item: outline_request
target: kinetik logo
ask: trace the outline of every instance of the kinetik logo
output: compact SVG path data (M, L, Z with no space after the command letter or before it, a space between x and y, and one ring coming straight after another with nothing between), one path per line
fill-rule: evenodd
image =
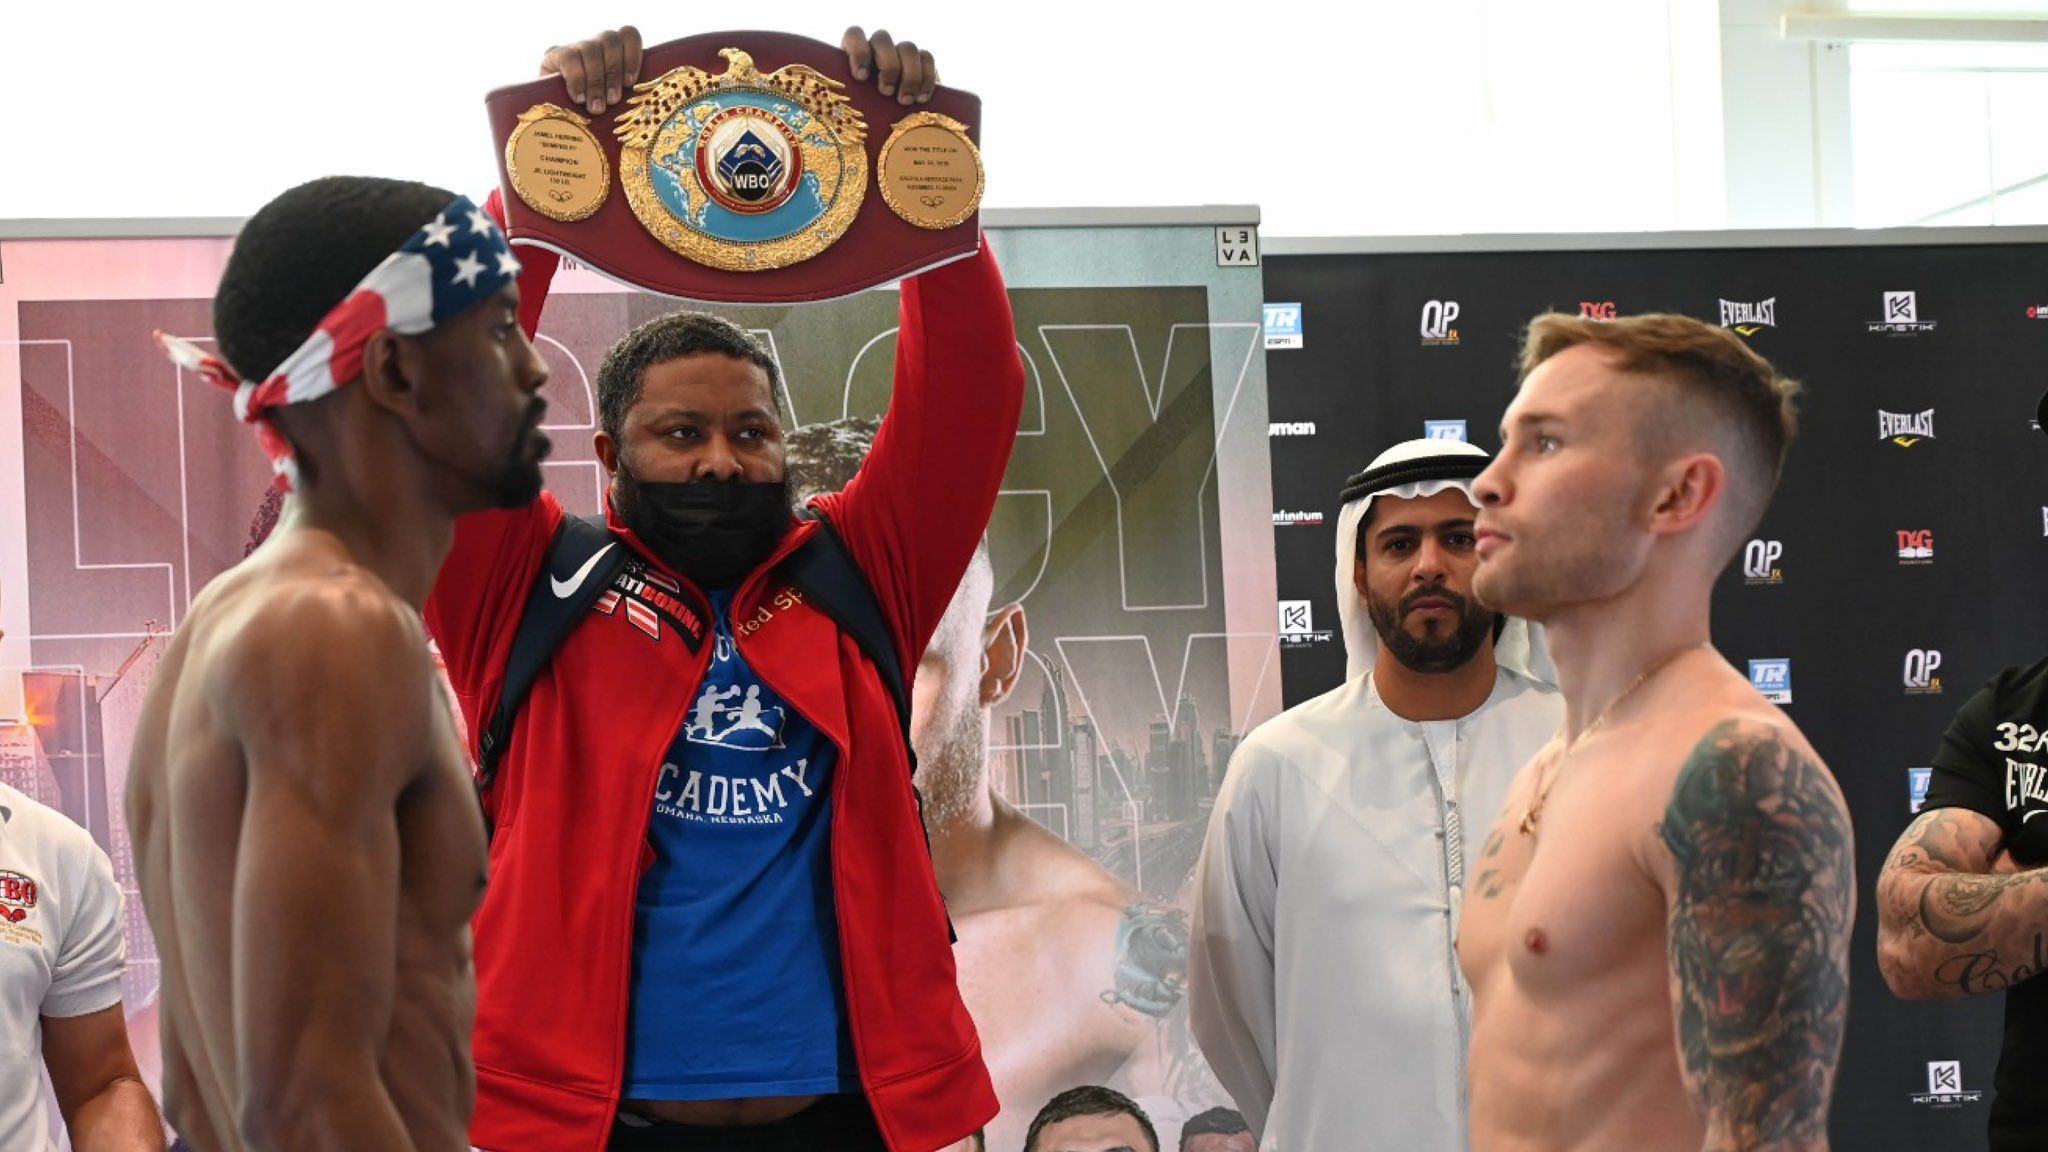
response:
M1982 1090L1967 1090L1962 1086L1959 1061L1937 1061L1927 1063L1927 1093L1912 1093L1909 1098L1915 1105L1930 1106L1940 1110L1956 1109L1965 1104L1982 1102Z
M1781 541L1757 539L1749 542L1745 548L1743 569L1746 585L1775 585L1783 583L1782 569L1777 566L1783 554L1783 546Z
M1882 319L1867 322L1866 331L1874 334L1897 335L1916 335L1936 330L1936 322L1919 320L1917 310L1917 295L1915 291L1887 291L1882 294Z
M1316 435L1316 426L1314 422L1269 422L1269 437L1312 437Z
M1324 514L1319 511L1296 512L1280 510L1273 513L1273 523L1275 527L1299 525L1321 525L1324 521Z
M1312 618L1312 602L1303 600L1278 602L1278 622L1279 638L1284 648L1296 648L1329 641L1332 633L1326 631L1320 632L1315 630Z
M1459 344L1459 334L1454 325L1460 313L1460 305L1455 301L1429 300L1423 306L1420 323L1421 344L1426 347L1440 347L1455 346Z
M1897 530L1898 555L1900 564L1910 566L1932 564L1934 559L1934 538L1931 530Z
M1615 302L1611 301L1592 302L1588 301L1581 301L1579 305L1579 314L1581 318L1600 320L1611 320L1616 319L1618 314Z
M1721 326L1732 329L1746 337L1752 336L1765 327L1775 327L1775 297L1753 303L1720 299Z
M1942 662L1941 651L1931 649L1913 649L1906 653L1903 664L1902 681L1907 695L1939 695L1942 691L1941 679L1935 674Z
M1935 439L1934 422L1935 409L1930 409L1915 413L1901 413L1879 410L1880 438L1909 449L1923 439Z

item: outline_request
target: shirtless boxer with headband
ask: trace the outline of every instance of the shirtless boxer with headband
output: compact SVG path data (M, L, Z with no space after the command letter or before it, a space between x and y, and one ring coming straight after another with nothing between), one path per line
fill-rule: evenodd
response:
M163 958L163 1074L170 1121L193 1146L213 1152L253 1149L464 1150L474 1091L469 1051L474 994L468 922L483 893L486 843L469 772L436 683L419 614L463 512L527 503L540 491L542 364L518 325L517 263L493 223L469 201L424 185L367 178L325 178L286 192L253 216L239 237L213 304L218 354L163 336L176 362L233 392L236 416L253 424L290 497L268 542L202 592L163 659L138 726L128 802L141 887Z

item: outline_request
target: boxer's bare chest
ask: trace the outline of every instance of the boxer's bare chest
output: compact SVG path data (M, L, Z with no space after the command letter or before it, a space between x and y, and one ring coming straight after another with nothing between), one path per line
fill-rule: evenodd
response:
M1631 760L1628 740L1611 739L1560 764L1556 746L1546 750L1515 783L1505 809L1481 848L1463 906L1458 950L1468 976L1478 990L1508 975L1525 996L1538 997L1661 954L1666 902L1656 870L1655 827L1669 783L1669 772Z

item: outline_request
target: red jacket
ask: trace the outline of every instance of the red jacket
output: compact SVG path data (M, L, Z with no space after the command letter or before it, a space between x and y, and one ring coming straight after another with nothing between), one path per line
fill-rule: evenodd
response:
M636 884L653 857L646 839L658 771L708 665L711 644L690 650L675 622L704 626L705 597L655 558L607 509L611 528L684 592L650 637L646 612L592 610L534 686L485 802L495 820L488 893L474 923L478 999L474 1040L478 1095L471 1142L494 1152L598 1152L605 1147L623 1082ZM767 570L818 525L800 522L772 559L739 586L732 604L739 648L758 676L836 744L831 849L844 988L862 1084L883 1135L894 1152L919 1152L952 1144L986 1123L999 1110L973 1023L960 1000L944 912L913 797L898 714L875 668L827 614L795 600ZM892 404L865 467L843 493L818 499L870 583L907 669L914 669L987 525L1018 424L1023 378L1008 301L995 261L983 252L904 283ZM465 516L426 609L470 732L481 732L499 694L518 617L564 511L550 494L523 509ZM521 250L530 328L555 260L530 246ZM679 1026L674 1043L694 1042Z

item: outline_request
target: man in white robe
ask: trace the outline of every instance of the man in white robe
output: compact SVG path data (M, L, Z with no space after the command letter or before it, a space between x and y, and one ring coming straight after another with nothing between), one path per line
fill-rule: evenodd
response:
M1268 1152L1462 1152L1467 1146L1466 1061L1471 1002L1454 951L1461 891L1514 776L1561 726L1563 708L1536 628L1481 609L1470 593L1476 561L1470 482L1489 461L1484 450L1455 441L1418 440L1395 445L1347 483L1338 524L1336 581L1348 661L1347 682L1257 728L1234 754L1213 813L1200 866L1190 965L1192 1026L1202 1049Z

